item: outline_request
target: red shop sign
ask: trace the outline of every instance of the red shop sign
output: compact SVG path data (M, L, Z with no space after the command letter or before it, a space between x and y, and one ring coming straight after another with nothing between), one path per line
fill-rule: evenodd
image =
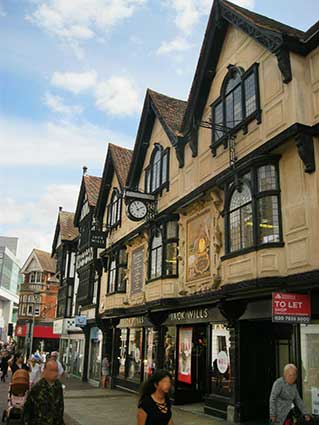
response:
M282 323L309 323L311 319L311 300L310 295L290 293L281 293L277 292L272 294L272 321Z

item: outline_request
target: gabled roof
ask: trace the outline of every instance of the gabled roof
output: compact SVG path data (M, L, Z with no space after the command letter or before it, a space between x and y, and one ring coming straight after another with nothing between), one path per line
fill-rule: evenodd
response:
M127 186L131 188L136 187L142 170L155 118L158 118L172 144L172 146L178 149L179 141L181 134L181 127L185 111L187 107L187 102L182 100L167 96L149 89L147 89L137 135L134 147L133 155L127 179Z
M32 261L34 258L38 264L42 272L56 273L56 262L54 258L52 258L50 253L48 252L37 249L33 249L31 253L21 269L21 273L26 273L29 265Z
M101 179L102 178L94 176L87 175L83 176L83 178L84 183L86 192L88 198L88 202L89 206L94 207L96 206L96 204L100 188L101 183Z
M192 85L188 99L188 104L184 117L182 127L182 134L188 134L193 128L198 126L202 112L206 102L210 86L215 76L215 72L219 57L226 34L229 25L233 25L253 38L260 44L277 56L278 65L283 77L284 83L289 83L292 78L291 66L290 62L289 51L292 51L302 55L306 55L313 49L318 46L319 38L319 24L318 22L305 32L243 8L236 5L226 0L215 0L213 4Z
M133 151L129 149L110 143L109 144L109 148L113 163L114 168L120 185L123 190L126 184L127 177L130 165L132 159Z
M129 149L110 143L109 143L102 176L102 181L98 198L95 213L96 218L101 222L102 222L106 207L108 197L111 186L114 173L115 172L119 183L121 191L125 190L127 177L129 169L132 159L133 151Z
M85 196L87 194L88 204L91 208L95 208L97 201L102 179L96 176L84 175L82 178L82 180L79 194L76 208L74 218L74 224L77 228Z
M54 238L52 248L52 255L53 255L57 247L58 240L59 234L62 242L70 242L77 238L79 234L78 229L74 225L74 213L60 210L58 214L57 224L56 225Z

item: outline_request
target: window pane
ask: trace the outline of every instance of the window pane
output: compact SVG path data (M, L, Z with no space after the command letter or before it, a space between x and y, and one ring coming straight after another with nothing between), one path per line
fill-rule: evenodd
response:
M125 328L121 329L121 330L119 346L119 356L118 358L119 362L118 366L119 366L118 372L118 376L125 378L125 369L127 353L127 330L128 329Z
M275 166L270 164L271 165L266 165L259 168L258 171L258 188L259 192L263 191L272 190L277 190L278 188L277 177L276 168Z
M218 124L223 126L223 105L221 101L219 104L215 105L213 113L213 124ZM216 141L220 139L224 134L224 132L220 130L214 129L214 140Z
M251 203L238 209L230 213L229 219L230 233L230 252L249 247L253 245L253 228L252 207Z
M229 352L230 348L230 336L229 331L224 324L212 324L212 361L211 365L212 371L211 376L212 392L216 394L225 395L230 395L231 391L230 361L230 356Z
M277 242L280 240L279 233L279 220L278 197L276 196L268 196L262 198L258 200L258 222L259 226L258 233L259 243Z
M241 86L240 86L235 89L233 94L234 96L234 126L238 125L242 120L242 97Z
M159 341L158 340L158 332L152 328L146 328L146 332L144 346L144 380L147 380L153 374L156 369L157 349Z
M315 415L319 415L318 392L319 394L319 325L317 321L316 323L307 325L301 324L300 326L301 340L301 355L302 365L301 369L302 377L302 386L303 400L306 406L308 412Z
M109 275L109 293L111 293L115 292L115 287L116 269L116 262L114 258L111 262L110 266Z
M141 359L142 350L143 332L143 328L131 328L129 334L129 339L128 362L128 378L135 381L140 382L141 376L141 368L142 364Z
M158 150L155 155L153 159L152 170L152 191L154 191L160 187L161 181L160 183L161 175L161 171L160 167L161 163L161 151Z
M178 222L174 221L172 221L167 223L167 239L173 239L178 237Z
M240 84L241 80L240 73L238 72L236 72L234 76L228 81L225 92L226 94L230 92L236 85Z
M165 152L162 159L162 184L167 182L167 178L168 162L168 154L169 153Z
M254 112L255 112L257 107L256 98L255 76L256 75L252 74L244 81L245 99L246 116L248 116Z
M244 205L252 200L251 192L248 186L249 185L243 184L240 191L239 190L235 190L232 196L230 206L230 211L231 211Z
M165 271L166 275L177 275L177 260L178 252L177 243L168 243L166 247L166 248Z
M122 267L120 267L118 271L118 282L117 291L120 292L126 292L126 269Z
M145 191L146 193L150 193L151 191L151 176L150 169L149 169L145 171L146 175L145 184Z
M233 128L234 126L234 118L233 99L233 93L230 93L226 98L226 127Z

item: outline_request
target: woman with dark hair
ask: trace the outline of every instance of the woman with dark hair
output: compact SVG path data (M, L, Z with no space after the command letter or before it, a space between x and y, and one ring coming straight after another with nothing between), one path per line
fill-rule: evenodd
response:
M174 425L172 418L171 405L169 397L169 393L172 385L170 373L164 370L158 370L144 383L141 389L140 397L138 406L137 425Z
M12 362L10 362L10 367L12 372L12 376L17 370L22 369L24 369L28 371L28 372L30 371L30 367L25 363L24 362L24 357L22 353L20 352L19 352L14 355Z

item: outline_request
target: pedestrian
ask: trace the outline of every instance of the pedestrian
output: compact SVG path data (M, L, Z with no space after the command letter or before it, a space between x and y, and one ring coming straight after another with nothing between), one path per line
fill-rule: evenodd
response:
M24 369L28 371L28 372L30 371L30 367L24 361L24 355L20 352L19 352L14 355L12 360L9 364L12 372L12 376L18 369Z
M41 379L42 367L41 363L42 363L40 355L36 354L34 354L31 358L32 370L31 368L30 378L30 382L31 386L35 384Z
M310 421L311 417L306 408L299 394L296 383L297 375L297 367L293 364L287 364L284 368L282 377L278 378L274 383L271 391L270 400L270 419L273 424L278 425L292 425L294 422L294 416L293 407L296 405L304 417L306 421Z
M64 370L62 365L58 357L59 357L59 353L56 351L52 351L51 354L50 359L56 361L58 366L58 378L60 379L64 374Z
M137 425L174 425L172 417L171 406L169 395L171 388L172 382L170 373L164 370L158 370L144 383L141 389L140 397L138 406L137 421Z
M1 363L0 367L1 371L1 382L5 382L6 377L8 372L8 362L11 356L9 354L6 350L1 353Z
M111 366L110 362L110 358L109 354L105 354L104 359L103 357L101 365L102 383L102 388L107 388L109 378L110 374L110 366Z
M57 362L53 360L49 360L45 365L42 379L34 385L28 395L27 400L24 406L22 425L64 425L63 415L64 413L64 404L62 384L58 379L58 367Z

